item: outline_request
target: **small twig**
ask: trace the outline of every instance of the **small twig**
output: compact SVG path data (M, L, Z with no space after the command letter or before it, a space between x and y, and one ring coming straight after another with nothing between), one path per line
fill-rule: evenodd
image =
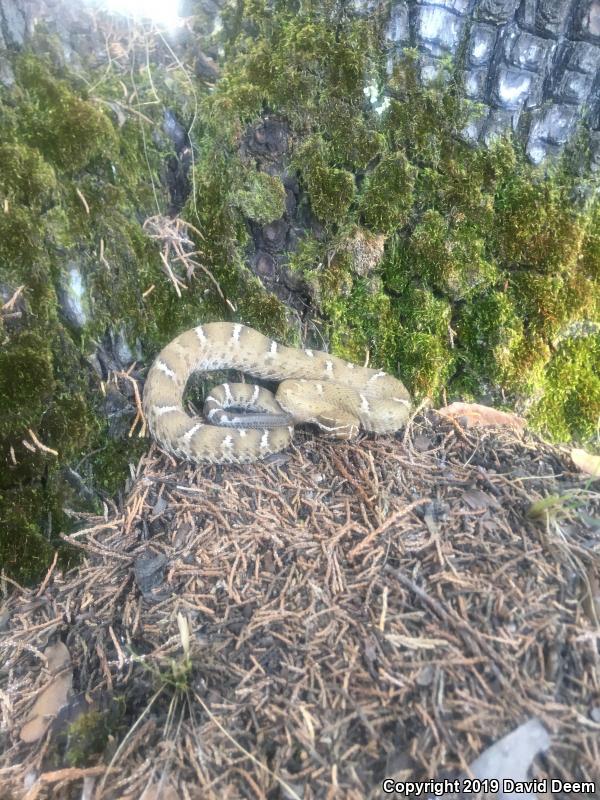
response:
M133 377L126 372L120 371L115 373L116 377L121 377L127 380L132 384L133 388L137 411L136 416L132 424L128 435L131 437L137 424L141 419L142 425L139 435L141 437L145 435L146 425L141 399L137 382Z
M7 302L2 305L2 310L11 311L13 307L22 293L26 285L20 285L15 291L11 297Z
M81 201L85 209L87 215L90 215L90 209L88 204L83 194L79 188L76 188L76 193Z
M36 599L42 596L50 580L52 574L56 565L58 557L58 551L55 551L53 560L51 565L43 581L35 595Z
M40 441L32 430L28 427L28 432L32 440L38 449L53 455L58 456L59 452L47 446L40 442Z

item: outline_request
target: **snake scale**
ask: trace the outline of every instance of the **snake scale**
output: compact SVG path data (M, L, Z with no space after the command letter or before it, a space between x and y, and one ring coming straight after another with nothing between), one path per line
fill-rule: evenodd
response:
M295 424L311 423L330 436L345 439L355 436L360 428L377 433L391 433L402 427L409 416L411 405L409 393L400 381L382 371L358 366L322 351L284 347L253 329L238 323L214 322L198 326L179 335L160 352L149 371L144 390L144 411L151 433L161 446L172 454L196 462L229 463L246 463L258 460L289 446ZM204 419L188 415L183 408L183 396L187 381L193 372L233 368L262 379L280 381L276 394L253 384L227 383L216 387L209 393L204 406Z

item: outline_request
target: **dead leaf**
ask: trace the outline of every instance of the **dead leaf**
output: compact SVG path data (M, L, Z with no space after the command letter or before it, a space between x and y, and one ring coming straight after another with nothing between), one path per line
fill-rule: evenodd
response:
M425 435L419 435L414 438L414 445L415 449L419 452L425 452L433 447L433 442L431 438Z
M479 489L471 488L463 492L462 499L471 509L479 509L491 507L498 509L501 507L496 498Z
M52 677L50 681L39 694L33 706L28 720L22 727L20 733L21 740L28 743L38 741L47 730L52 720L66 703L72 686L73 678L70 655L67 647L61 641L45 648L44 654L47 660L47 667Z
M481 427L495 425L499 425L506 426L518 431L522 431L526 425L526 421L521 417L515 414L502 411L481 404L469 403L455 402L437 411L439 414L450 417L457 420L461 424L465 420L465 427Z
M600 456L596 455L593 455L582 449L577 448L573 448L570 454L572 460L579 469L584 472L593 476L600 476Z

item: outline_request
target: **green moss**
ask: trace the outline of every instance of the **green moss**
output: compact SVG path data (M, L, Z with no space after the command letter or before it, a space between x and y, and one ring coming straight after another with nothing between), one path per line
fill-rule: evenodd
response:
M38 151L25 145L13 144L0 145L0 199L8 201L9 207L14 203L40 208L49 202L56 189L56 179L54 170L42 157Z
M547 341L551 341L569 322L582 317L593 299L594 288L589 281L582 280L577 270L572 270L570 274L543 274L527 271L519 271L510 275L510 294L519 305L521 314L529 329L541 335Z
M291 333L286 308L275 296L265 291L262 285L257 279L248 277L244 290L245 294L239 303L240 316L252 326L256 327L267 335L278 340L292 344L299 344L290 340Z
M339 253L333 258L329 260L326 266L315 272L318 277L318 289L322 304L323 298L335 298L335 301L348 297L352 292L354 284L352 273L352 265L350 257L347 253Z
M413 204L413 191L415 170L408 162L404 154L400 152L385 156L367 176L360 200L359 209L365 224L376 232L387 234L403 227L409 219Z
M124 439L108 439L108 432L105 426L101 432L99 439L102 443L100 447L92 451L90 456L86 459L85 473L98 488L112 497L122 488L125 476L128 472L128 464L135 464L147 449L148 443L146 439L135 437Z
M101 754L105 749L112 726L108 724L107 715L98 711L92 710L82 715L70 725L67 733L68 741L65 762L72 767L82 767L88 765L92 756Z
M534 331L528 331L517 345L514 351L514 356L510 365L507 369L506 383L509 390L524 398L530 398L539 397L543 385L546 366L551 356L551 348L545 338Z
M532 411L530 417L532 422L549 437L557 441L573 440L583 442L595 442L598 447L598 428L600 417L600 335L596 334L574 339L563 341L551 358L545 371L544 394L542 398Z
M83 768L97 763L99 758L105 754L110 741L110 737L117 738L126 710L124 698L117 698L101 695L96 698L89 697L88 701L94 704L87 706L83 703L73 703L69 710L68 719L55 727L46 758L47 764L57 769L66 766Z
M141 232L137 216L147 177L134 169L148 160L130 129L124 130L119 146L110 120L47 62L30 53L16 57L17 86L0 110L0 128L5 136L0 155L0 194L4 213L0 213L0 282L5 298L22 285L18 308L21 316L0 321L3 346L0 351L0 450L5 468L0 473L0 558L17 579L28 581L42 572L59 544L63 566L73 556L58 537L73 526L63 508L83 509L85 501L67 479L69 467L105 442L106 432L99 401L101 388L83 358L89 336L103 337L109 324L126 316L131 330L139 335L145 328L142 295L157 258L155 247ZM70 260L81 266L91 298L94 315L88 331L66 330L57 296ZM128 460L122 457L120 478L113 477L111 489L115 490L125 477ZM58 454L36 449L32 435ZM88 476L90 488L103 484L97 474ZM141 151L135 159L136 141ZM104 260L97 257L102 245Z
M251 172L246 180L245 185L234 193L233 201L247 217L261 224L266 224L282 217L285 211L286 193L281 178L262 172Z
M582 218L568 194L567 187L552 179L535 179L532 175L516 173L506 179L498 188L496 196L495 233L495 245L500 259L509 267L525 267L548 273L570 269L576 265L585 229Z
M367 121L357 114L356 109L343 100L331 98L324 106L320 115L320 124L327 135L330 146L331 157L335 162L353 170L365 169L372 160L380 153L385 150L385 139L381 133L369 126Z
M497 269L485 259L485 243L478 228L465 220L453 224L434 209L424 213L419 224L415 226L410 238L411 253L414 258L413 274L418 272L419 277L426 280L429 286L445 294L454 300L460 300L495 283L498 278Z
M61 519L58 515L54 518L52 511L58 511L49 500L49 494L43 487L17 483L13 488L0 490L0 528L2 532L0 539L0 562L9 575L22 582L31 581L43 573L53 556L55 549L54 543L48 538L48 521L54 519Z
M300 174L308 192L312 209L315 215L325 223L341 223L345 218L355 195L356 188L353 175L348 171L329 166L330 150L323 138L316 136L307 139L296 152L294 158L294 164L299 165Z
M24 436L27 428L37 424L55 388L52 351L46 338L32 331L22 331L11 338L10 347L3 347L0 351L0 406L3 410L0 420L0 435L6 447L12 431L18 431Z
M350 286L349 279L341 276L335 276L338 281L342 279L349 282L344 286L344 294L327 293L323 290L321 306L330 322L329 335L332 353L355 363L364 363L367 356L372 363L396 372L397 368L396 358L397 334L391 309L390 298L381 290L381 286L366 279L355 280ZM330 276L324 275L325 284L330 280Z
M72 92L65 82L58 80L39 59L26 55L17 60L16 75L20 88L25 92L17 122L19 135L25 143L40 150L46 160L65 171L76 172L98 156L106 157L115 147L116 141L112 125L104 113Z
M43 250L43 241L39 224L36 225L31 211L23 206L16 205L9 208L8 212L0 215L0 263L9 276L23 276L28 269L39 271L40 262L49 263Z
M467 151L468 147L462 144L457 134L465 126L471 109L461 98L460 88L449 73L448 69L442 72L437 83L428 88L419 84L418 52L407 50L395 65L389 84L395 96L383 118L383 126L392 148L402 150L412 164L422 167L438 165L451 153L458 148Z
M402 330L399 337L397 355L400 372L417 395L427 395L437 400L441 389L446 385L454 371L456 358L450 339L451 304L446 300L438 299L430 290L411 286L394 302L394 309Z
M291 253L289 258L288 267L291 271L305 275L314 270L326 260L326 249L323 242L318 239L314 236L309 234L301 238L295 251Z
M455 326L460 348L458 356L462 365L463 372L467 379L465 383L475 393L481 390L481 381L490 382L497 385L508 380L516 352L523 342L523 321L519 314L517 306L508 293L497 290L473 297L472 302L464 306L461 310Z
M305 175L313 211L320 220L330 222L339 223L343 221L354 198L355 190L354 178L350 172L341 169L323 167L310 172Z

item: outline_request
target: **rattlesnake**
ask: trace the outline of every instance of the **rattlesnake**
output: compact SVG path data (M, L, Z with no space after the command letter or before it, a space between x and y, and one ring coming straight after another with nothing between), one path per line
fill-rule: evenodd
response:
M325 352L285 347L244 325L226 322L216 322L198 326L179 335L161 351L149 371L144 390L144 410L151 433L161 446L171 453L196 462L252 462L284 449L291 441L294 424L312 423L331 436L338 438L352 438L360 429L378 433L390 433L402 427L408 418L411 406L410 396L402 383L384 372L355 365ZM211 391L205 402L204 413L211 425L197 417L191 417L183 410L183 392L192 372L234 368L262 379L281 381L276 394L252 384L223 384ZM228 408L241 408L250 413L227 413Z

